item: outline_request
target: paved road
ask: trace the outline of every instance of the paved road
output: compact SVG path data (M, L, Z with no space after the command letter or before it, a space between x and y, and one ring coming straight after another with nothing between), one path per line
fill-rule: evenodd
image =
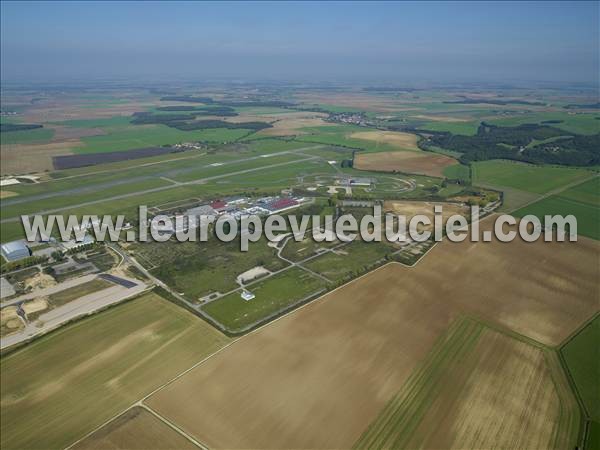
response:
M308 156L292 161L272 164L208 177L201 178L186 182L175 182L175 184L126 193L101 199L89 201L58 208L39 211L28 214L31 215L40 215L51 214L75 208L82 207L114 200L118 200L129 197L168 190L182 186L200 184L219 179L246 174L272 168L295 164L312 160L318 159L318 156ZM259 159L269 160L263 155L256 156L222 163L220 167ZM293 150L267 154L269 157L286 154L294 154L304 150L321 147L319 146L311 146ZM0 223L16 222L20 220L20 216L16 216L0 220ZM196 170L203 167L195 167L189 170ZM59 195L63 195L65 191L61 191ZM204 166L209 168L211 164Z
M91 314L105 307L122 301L139 294L149 287L141 281L119 276L135 283L135 286L131 288L126 288L120 285L116 285L81 297L40 315L34 324L30 323L26 324L25 328L20 332L9 335L0 339L0 348L2 349L27 340L35 336L46 333L75 318Z
M2 302L0 306L4 307L44 296L48 296L93 280L97 277L97 274L91 274L71 279L43 289L38 289L27 294L22 295L8 301Z

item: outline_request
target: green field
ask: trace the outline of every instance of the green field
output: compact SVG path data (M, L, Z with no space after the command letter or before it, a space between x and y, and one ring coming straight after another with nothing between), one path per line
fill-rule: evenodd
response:
M276 257L276 251L267 245L267 240L250 243L248 252L240 252L239 240L228 243L218 241L215 236L211 236L207 242L180 242L171 241L160 243L151 242L135 244L132 249L137 258L148 267L156 266L151 272L160 279L182 293L192 301L214 292L224 293L237 288L236 277L242 273L256 266L263 266L269 270L274 271L286 267L286 263Z
M492 329L472 319L460 318L452 325L447 333L438 340L421 367L415 371L355 444L355 448L438 448L442 445L463 448L573 448L576 442L580 419L577 405L562 374L558 360L547 350L540 349L527 342Z
M523 124L532 123L540 124L545 121L563 121L560 123L548 123L547 125L561 129L569 132L588 135L600 133L600 120L596 119L600 114L596 113L583 113L575 114L564 112L541 112L535 113L521 114L517 116L506 118L493 118L485 121L493 125L504 126L515 126Z
M543 194L575 181L589 177L592 173L588 170L572 168L567 168L552 166L540 166L522 163L499 160L493 160L473 163L472 168L474 184L488 185L494 187L507 187L539 194Z
M594 319L564 346L561 351L578 391L582 399L588 414L593 421L600 422L600 385L597 380L600 380L600 315L597 315Z
M160 178L156 178L128 183L119 184L112 186L104 185L102 189L88 191L83 193L67 193L65 194L43 199L3 206L0 215L2 219L19 216L22 214L32 214L38 212L59 208L67 207L71 205L93 201L120 195L155 188L169 186L173 184ZM97 211L97 214L103 214L103 211Z
M500 160L492 160L472 163L471 167L472 181L473 185L504 191L504 201L503 210L512 211L527 203L534 201L542 195L566 185L582 180L591 176L593 172L584 169L549 166L543 166Z
M588 434L585 449L588 450L596 450L600 449L600 422L590 421L589 423Z
M395 248L384 243L370 242L364 242L357 239L351 243L335 250L335 253L331 252L317 258L311 260L304 264L308 268L320 274L333 281L339 281L354 278L364 272L371 266L393 252Z
M450 166L444 169L443 173L445 177L452 179L457 179L465 181L469 181L471 176L470 173L470 167L462 164L455 164L457 165Z
M154 294L148 294L142 297L67 326L1 359L1 445L3 449L48 448L63 448L86 434L151 391L227 343L227 339L200 319Z
M63 125L76 128L93 128L112 129L130 126L131 116L114 116L107 118L85 119L78 119L56 122L57 125Z
M57 307L84 296L114 286L113 284L100 278L97 278L90 281L64 290L56 293L49 296L50 303L55 307Z
M37 128L37 129L18 131L0 132L0 141L1 145L12 144L46 143L50 141L54 135L54 130L46 128Z
M537 216L541 220L547 215L574 215L577 219L577 228L578 234L600 240L600 177L596 177L583 183L529 205L514 212L514 216L521 217L530 214Z
M465 122L452 122L433 121L423 124L418 127L419 130L423 130L443 132L449 132L453 134L461 135L465 135L472 136L476 134L480 123L479 121Z
M182 131L162 125L133 125L129 127L115 131L107 135L94 136L81 138L85 146L73 149L77 153L96 153L128 150L132 149L178 143L179 142L200 141L220 143L234 141L249 134L251 130L219 128L189 131Z
M202 306L202 309L232 332L238 332L273 315L310 295L315 294L325 289L326 285L324 281L297 267L293 267L281 273L247 287L256 297L248 302L242 299L239 292L235 292L218 300L214 301Z

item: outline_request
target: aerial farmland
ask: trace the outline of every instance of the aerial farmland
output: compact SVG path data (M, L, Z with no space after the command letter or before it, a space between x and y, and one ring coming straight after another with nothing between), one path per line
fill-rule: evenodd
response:
M600 334L600 125L597 72L586 65L597 60L597 4L570 4L432 4L430 11L411 3L216 4L212 3L23 3L2 2L2 71L0 133L0 448L4 449L452 449L597 449L600 442L599 342ZM462 41L461 31L477 34L477 45ZM561 24L552 35L540 23ZM435 9L454 24L439 22ZM565 48L580 52L567 58Z

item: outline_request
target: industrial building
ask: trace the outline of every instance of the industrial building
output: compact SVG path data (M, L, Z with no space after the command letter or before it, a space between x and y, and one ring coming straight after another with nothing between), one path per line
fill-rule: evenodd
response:
M23 240L18 240L2 244L0 248L2 255L8 262L15 261L31 256L31 252Z

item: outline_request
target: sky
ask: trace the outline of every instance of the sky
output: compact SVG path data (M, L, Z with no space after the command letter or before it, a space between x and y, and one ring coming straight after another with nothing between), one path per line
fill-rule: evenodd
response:
M1 76L3 81L54 80L87 80L107 78L184 79L212 79L216 78L318 82L363 80L456 82L461 81L537 81L597 83L599 70L599 2L450 2L233 2L13 2L2 0L1 5Z

